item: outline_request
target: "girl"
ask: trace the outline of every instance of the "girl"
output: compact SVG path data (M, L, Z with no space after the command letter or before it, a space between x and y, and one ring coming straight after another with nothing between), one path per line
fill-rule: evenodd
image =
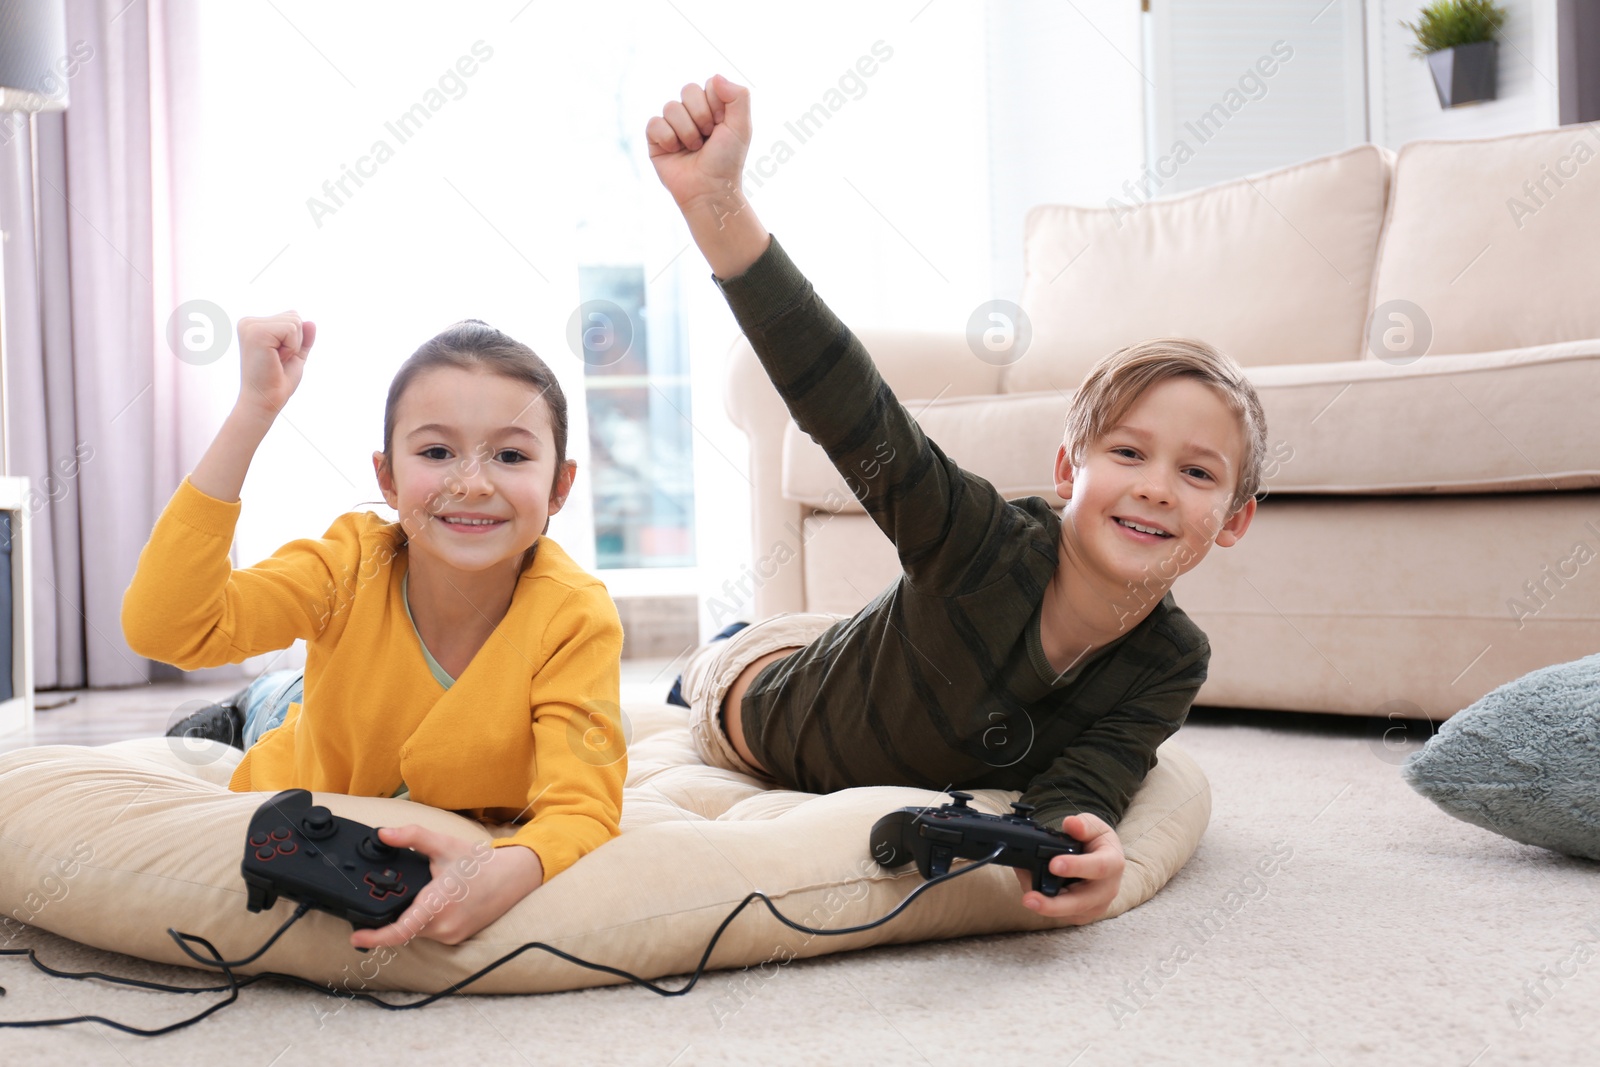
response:
M389 523L370 511L344 513L321 538L294 540L254 567L232 569L229 559L242 485L253 453L298 385L317 332L314 323L289 312L238 323L243 378L237 403L197 468L182 482L156 524L123 602L123 633L137 653L189 670L235 662L307 640L306 670L264 675L239 695L176 727L174 733L203 734L221 724L247 748L229 783L236 792L293 789L410 799L492 823L520 823L496 836L490 849L413 825L380 830L383 841L427 854L436 880L449 870L468 874L471 890L451 901L427 892L392 926L352 933L355 948L397 945L418 934L452 945L468 938L584 854L617 835L626 762L619 723L620 621L605 588L543 533L572 488L576 464L565 456L568 410L551 370L531 350L475 319L456 324L424 344L402 365L387 394L383 450L372 455L379 487L402 519Z

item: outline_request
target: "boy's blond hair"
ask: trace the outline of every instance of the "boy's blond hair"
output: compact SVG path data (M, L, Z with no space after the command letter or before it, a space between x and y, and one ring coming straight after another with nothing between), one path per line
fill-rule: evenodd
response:
M1236 362L1205 342L1187 338L1155 338L1129 345L1098 360L1073 397L1067 413L1064 443L1074 467L1082 464L1085 449L1117 424L1145 391L1163 381L1181 377L1192 377L1211 387L1235 415L1245 433L1245 450L1229 511L1234 513L1259 491L1268 447L1265 416L1257 393Z

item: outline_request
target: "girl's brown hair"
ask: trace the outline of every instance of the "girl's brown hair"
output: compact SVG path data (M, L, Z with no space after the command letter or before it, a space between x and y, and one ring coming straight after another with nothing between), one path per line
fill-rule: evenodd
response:
M1212 388L1236 417L1245 433L1245 449L1229 511L1234 513L1259 491L1268 448L1266 418L1256 391L1235 361L1203 341L1185 338L1156 338L1129 345L1104 357L1095 364L1071 400L1066 420L1065 444L1074 467L1081 464L1085 450L1119 422L1138 399L1155 384L1174 378L1191 377Z

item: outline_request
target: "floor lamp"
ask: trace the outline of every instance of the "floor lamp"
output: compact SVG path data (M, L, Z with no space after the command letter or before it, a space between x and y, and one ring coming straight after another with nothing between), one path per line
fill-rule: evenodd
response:
M41 111L57 111L66 109L69 62L66 39L64 0L0 0L0 141L7 142L25 129L29 147L30 169L34 176L34 225L31 233L37 234L37 164L35 115ZM6 314L4 253L0 245L0 476L11 475L9 440L11 420L6 353ZM36 247L30 262L37 263Z

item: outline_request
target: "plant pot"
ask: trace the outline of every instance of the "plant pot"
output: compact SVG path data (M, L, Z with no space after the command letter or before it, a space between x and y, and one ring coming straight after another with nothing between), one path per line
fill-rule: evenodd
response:
M1497 42L1492 40L1463 45L1431 53L1427 56L1441 107L1446 109L1471 103L1494 99L1496 95Z

